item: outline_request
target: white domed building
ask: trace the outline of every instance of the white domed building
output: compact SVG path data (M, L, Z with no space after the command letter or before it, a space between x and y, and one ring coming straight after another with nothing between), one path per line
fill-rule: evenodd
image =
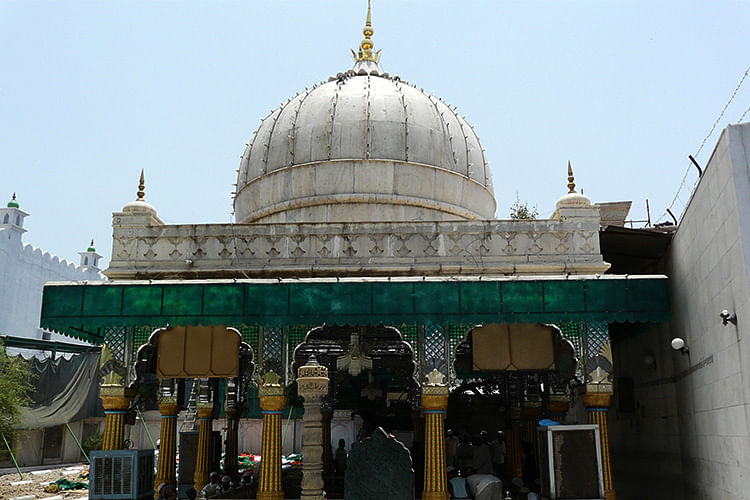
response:
M392 428L394 435L425 445L425 463L415 464L421 498L446 498L443 448L443 415L452 423L468 417L460 405L447 406L465 379L493 373L504 378L507 398L495 406L508 430L509 467L520 467L520 439L533 439L534 419L543 416L586 422L586 414L600 424L604 465L601 496L614 497L606 430L606 411L613 388L608 323L624 321L663 321L670 308L664 277L603 276L609 267L599 249L600 209L575 190L572 169L568 168L568 194L562 189L555 213L549 220L497 220L492 174L475 130L451 106L380 68L369 14L353 68L299 93L265 117L241 158L234 202L235 224L165 225L146 201L143 177L135 200L113 215L113 250L105 284L62 283L46 286L42 326L114 347L128 375L105 386L104 407L120 413L140 380L131 374L157 370L170 411L180 407L171 394L175 381L189 377L204 380L227 373L226 419L234 421L255 402L256 420L250 418L230 426L227 435L228 458L238 450L264 452L258 498L282 499L279 454L294 445L291 437L282 443L279 415L286 411L286 394L297 392L297 371L313 354L333 378L354 377L368 400L417 415L409 430ZM255 374L196 370L185 365L192 352L205 358L216 350L206 326L230 328L254 358ZM386 414L386 407L370 413L352 407L337 396L323 401L334 417L323 430L323 447L340 436L349 445L355 436L351 416L355 409L367 420ZM217 400L209 385L201 382L197 410L202 425L211 426L210 405ZM178 342L201 342L167 352L158 344L179 329ZM174 474L160 467L156 483L173 481ZM207 480L209 471L196 468L196 488ZM211 363L241 358L224 352ZM177 355L175 370L159 363ZM307 448L305 460L316 460L317 448ZM117 436L123 419L107 423ZM571 401L572 387L586 396ZM159 456L175 463L163 446ZM316 361L309 372L323 374Z

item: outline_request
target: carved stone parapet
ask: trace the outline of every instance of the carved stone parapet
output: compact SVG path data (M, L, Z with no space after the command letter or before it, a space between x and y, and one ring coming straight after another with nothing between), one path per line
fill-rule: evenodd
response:
M144 219L141 225L115 216L112 260L106 273L110 278L185 277L213 276L238 277L317 276L336 271L338 276L365 275L369 276L483 274L601 274L610 266L602 260L598 237L600 219L597 211L579 211L575 215L556 220L514 221L371 222L337 223L298 223L181 225L151 225Z

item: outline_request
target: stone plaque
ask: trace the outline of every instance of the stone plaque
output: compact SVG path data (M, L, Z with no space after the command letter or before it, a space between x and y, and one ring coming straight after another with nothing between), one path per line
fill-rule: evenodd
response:
M377 428L370 437L354 444L347 460L347 467L345 473L345 499L350 500L414 500L414 475L410 453L404 445L392 436L388 435L382 428Z

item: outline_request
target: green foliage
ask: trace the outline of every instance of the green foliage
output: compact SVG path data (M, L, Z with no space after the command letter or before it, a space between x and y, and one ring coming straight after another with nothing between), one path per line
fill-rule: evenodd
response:
M14 432L13 426L18 423L21 407L30 403L29 395L33 389L31 373L27 361L19 357L8 357L2 340L0 340L0 431L10 443Z
M528 202L521 203L518 192L516 192L516 201L511 205L509 217L513 220L536 220L539 214L536 205L530 207Z
M100 450L102 446L103 440L103 433L98 431L97 431L86 439L82 444L82 446L87 455L93 450Z

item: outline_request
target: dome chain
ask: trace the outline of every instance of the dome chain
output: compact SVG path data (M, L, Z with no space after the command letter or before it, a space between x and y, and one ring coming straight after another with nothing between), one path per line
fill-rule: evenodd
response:
M409 161L408 128L408 116L407 105L406 100L400 85L397 81L393 81L401 98L402 103L404 110L404 128L405 138L404 136L405 144L405 154L404 161Z
M470 147L468 141L468 136L465 130L461 119L458 118L458 115L456 115L457 120L462 133L464 137L466 155L467 173L467 178L471 178L471 169L472 165L470 161Z
M371 138L372 134L371 125L371 98L370 100L371 88L370 86L371 82L371 77L367 75L366 110L367 129L366 144L366 159L370 159Z
M294 118L292 123L291 132L288 137L289 141L288 143L289 147L290 162L289 165L290 166L294 165L294 153L296 145L296 127L298 116L304 101L310 95L311 91L306 90L304 96L299 100L294 114Z
M276 124L281 113L282 109L279 107L273 118L273 122L267 139L264 144L265 148L264 158L263 173L267 173L268 163L268 159L270 148L270 144Z
M449 139L449 146L453 156L454 164L454 168L457 168L457 164L455 151L453 149L452 139L446 122L444 118L444 114L439 110L437 105L437 101L433 99L433 95L425 93L423 89L419 89L426 95L428 99L434 106L435 110L438 115L443 126L444 130L447 134Z
M339 92L342 86L345 82L345 79L342 79L337 82L336 90L334 96L332 100L332 105L330 117L330 131L328 139L328 160L331 160L332 156L332 145L334 133L334 122L337 105L339 96Z

